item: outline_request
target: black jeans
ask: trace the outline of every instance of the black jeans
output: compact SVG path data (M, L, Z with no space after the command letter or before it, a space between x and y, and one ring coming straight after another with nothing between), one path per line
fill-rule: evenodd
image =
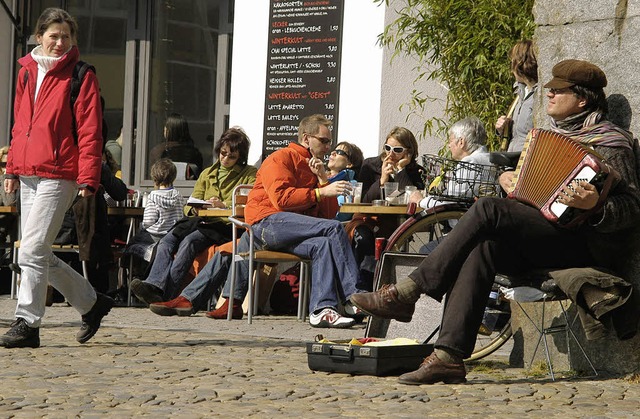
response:
M487 301L496 273L513 274L533 269L578 267L591 265L595 263L588 249L584 232L580 230L567 230L547 221L537 209L511 199L499 198L482 198L476 202L447 236L410 276L421 288L424 293L439 301L447 295L440 333L434 346L448 349L465 358L472 353Z

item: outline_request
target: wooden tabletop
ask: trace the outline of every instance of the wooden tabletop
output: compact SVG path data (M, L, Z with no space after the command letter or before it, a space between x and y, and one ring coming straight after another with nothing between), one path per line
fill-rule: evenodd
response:
M233 213L232 209L221 209L218 208L214 209L202 209L198 210L198 216L205 217L227 217L232 215Z
M407 214L407 205L403 204L403 205L378 206L378 205L375 206L369 203L363 204L358 204L346 203L341 206L339 211L342 213L350 213L373 214L403 215Z
M18 214L17 207L13 206L0 206L0 213L5 213Z
M107 215L128 216L134 217L138 216L141 217L144 213L144 207L107 207Z

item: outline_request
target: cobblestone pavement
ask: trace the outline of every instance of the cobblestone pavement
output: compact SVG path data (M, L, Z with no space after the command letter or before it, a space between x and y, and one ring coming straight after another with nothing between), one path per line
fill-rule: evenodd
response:
M80 318L73 308L57 305L48 309L40 334L42 345L39 349L0 349L1 372L0 417L126 417L141 415L157 417L208 417L226 415L237 417L396 417L403 418L426 417L631 417L639 415L640 386L634 378L564 379L552 383L546 378L529 378L523 369L506 368L503 357L491 357L490 361L470 366L469 383L461 385L406 386L398 384L395 377L352 376L309 371L304 344L320 332L337 339L363 335L363 329L341 331L314 329L292 317L257 317L251 326L242 321L213 321L201 315L186 318L160 317L143 308L115 308L105 320L98 334L87 344L81 345L74 341ZM13 316L15 301L0 296L0 326L7 327Z

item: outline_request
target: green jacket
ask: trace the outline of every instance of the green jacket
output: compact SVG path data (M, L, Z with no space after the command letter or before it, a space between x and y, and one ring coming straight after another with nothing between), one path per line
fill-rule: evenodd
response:
M218 181L218 175L220 162L216 161L213 165L203 170L196 182L191 196L198 199L208 200L210 198L216 196L220 198L229 209L232 205L232 194L233 190L237 185L246 184L252 184L255 182L257 169L250 165L243 166L235 165L221 184ZM192 206L185 206L184 211L185 215L191 215Z

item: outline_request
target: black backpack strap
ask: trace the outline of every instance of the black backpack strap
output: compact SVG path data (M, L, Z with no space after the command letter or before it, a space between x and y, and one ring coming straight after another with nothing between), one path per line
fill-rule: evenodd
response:
M23 77L23 89L26 89L27 85L27 81L28 81L29 74L28 70L25 69L25 71Z
M72 76L70 94L70 104L72 112L72 131L76 145L78 142L77 125L75 116L74 107L76 101L79 95L80 89L85 75L88 70L92 71L95 75L96 72L95 67L83 61L78 61L74 67Z

